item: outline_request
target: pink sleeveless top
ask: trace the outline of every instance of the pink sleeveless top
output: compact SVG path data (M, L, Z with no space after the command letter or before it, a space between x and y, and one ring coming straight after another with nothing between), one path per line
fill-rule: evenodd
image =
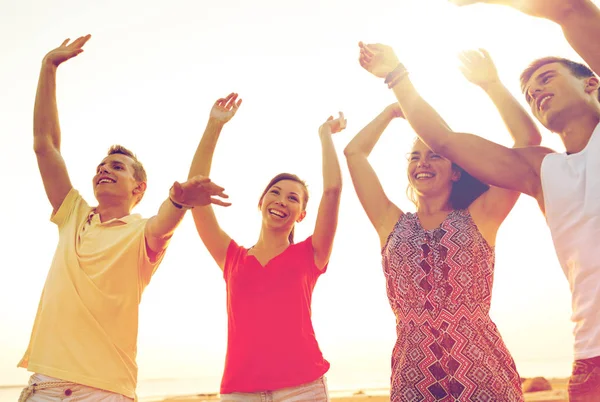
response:
M494 268L494 250L483 238L467 210L455 210L434 230L423 230L416 214L406 213L399 219L382 250L383 264L389 301L397 320L397 338L392 357L391 401L523 401L521 383L514 362L489 314Z

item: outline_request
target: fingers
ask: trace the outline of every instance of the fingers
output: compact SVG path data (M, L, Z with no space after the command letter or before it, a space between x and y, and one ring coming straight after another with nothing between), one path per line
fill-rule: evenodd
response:
M482 48L480 48L479 51L483 56L484 58L489 60L492 61L492 59L489 53L486 49Z
M67 45L67 44L70 40L70 38L68 38L64 40L60 46L61 47L63 47Z
M344 116L343 112L340 111L339 114L340 127L340 131L346 128L347 122Z
M224 107L228 110L232 110L230 109L234 106L237 99L238 95L239 94L235 93L231 95L228 98L227 102Z
M216 106L223 106L236 94L232 92L227 97L223 98L219 98L215 103Z
M70 44L67 47L70 49L80 49L91 37L91 35L89 34L78 38Z
M211 201L212 204L227 207L232 205L232 204L228 202L225 202L217 198L211 197L210 201Z

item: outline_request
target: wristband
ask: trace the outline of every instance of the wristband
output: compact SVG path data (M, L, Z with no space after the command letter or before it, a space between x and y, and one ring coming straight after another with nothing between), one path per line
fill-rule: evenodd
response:
M399 63L394 70L393 70L389 73L387 75L384 82L385 84L389 84L393 81L399 76L403 76L407 74L409 72L408 71L405 66L401 63Z
M193 209L193 206L186 205L175 202L170 196L169 199L173 206L178 209L186 210Z

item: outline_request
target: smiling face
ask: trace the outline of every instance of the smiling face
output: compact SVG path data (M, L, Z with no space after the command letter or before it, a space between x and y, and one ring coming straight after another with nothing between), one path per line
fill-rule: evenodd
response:
M296 180L282 179L271 184L262 197L259 204L263 219L263 225L270 229L290 231L292 230L296 222L300 222L306 214L305 210L307 198L307 192L305 186Z
M460 179L460 172L453 168L452 162L445 158L431 151L421 140L417 140L414 144L413 148L408 157L409 162L408 169L408 174L409 184L418 197L436 196L445 193L449 196L452 190L453 184Z
M117 202L125 200L129 201L129 204L132 208L140 200L146 187L146 183L141 181L136 180L136 176L134 166L134 160L128 156L116 153L106 156L98 166L96 174L93 180L94 193L99 203L110 202Z
M575 69L581 67L582 72L578 73L579 77L574 74L573 70L562 62L551 62L540 66L536 69L530 69L528 79L524 80L523 85L524 92L533 114L545 127L554 132L560 132L570 119L575 118L590 109L589 105L598 103L598 80L591 72L587 73L587 67L573 63ZM589 74L593 76L584 76Z

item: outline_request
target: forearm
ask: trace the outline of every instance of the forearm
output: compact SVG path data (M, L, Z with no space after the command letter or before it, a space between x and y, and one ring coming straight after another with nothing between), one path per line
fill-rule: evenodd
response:
M209 119L207 126L199 144L193 159L189 173L188 178L200 175L205 176L209 176L211 168L214 153L219 136L223 127L224 123L213 119Z
M527 112L504 85L499 80L482 87L495 105L499 112L514 142L514 145L518 147L538 145L541 143L541 135L536 125L533 120Z
M555 21L560 24L567 40L573 48L584 60L596 74L600 74L600 11L596 5L591 1L587 0L568 0L567 7L561 18Z
M41 67L34 107L34 151L42 153L48 151L48 146L60 151L60 139L61 135L60 130L56 97L56 73L57 67L49 63L44 60Z
M147 237L152 238L158 241L162 240L167 242L171 237L175 230L182 220L187 209L179 209L172 203L170 199L166 199L161 205L157 214L149 220L147 228Z
M347 157L358 154L368 156L393 118L393 114L386 109L366 126L349 142L344 151L345 156Z
M322 148L322 162L323 184L323 191L324 195L329 194L335 194L338 196L341 191L342 185L342 181L341 170L337 153L332 138L331 134L327 133L325 134L321 134L320 137Z
M406 119L417 134L433 151L439 153L444 156L443 151L452 131L441 117L419 94L410 80L407 76L393 88L394 93L401 107L403 113Z

